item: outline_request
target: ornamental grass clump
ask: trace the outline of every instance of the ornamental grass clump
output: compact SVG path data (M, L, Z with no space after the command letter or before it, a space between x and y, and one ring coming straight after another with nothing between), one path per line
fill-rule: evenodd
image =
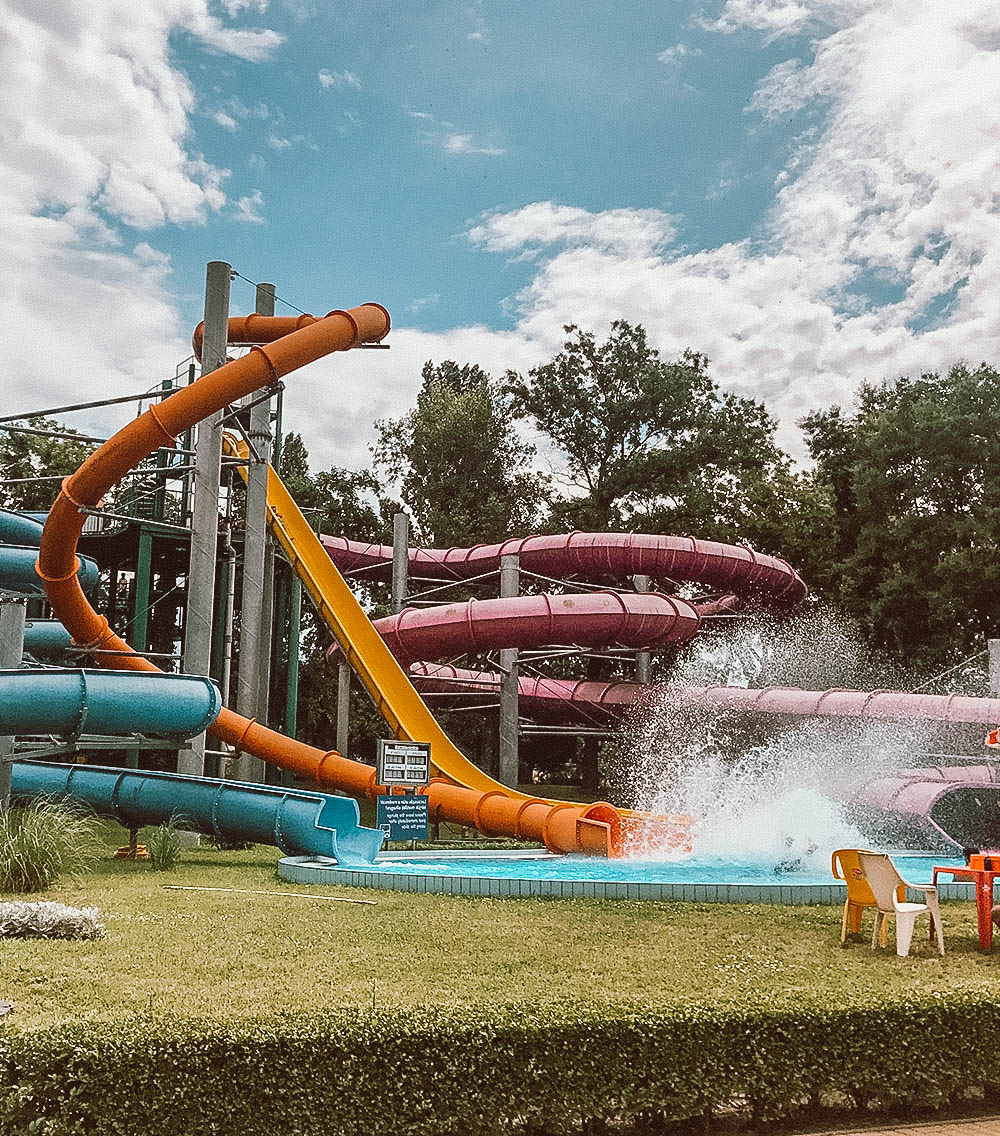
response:
M176 867L181 855L181 842L179 832L179 819L176 815L150 830L145 840L150 866L153 870L167 871Z
M76 878L93 869L102 852L97 818L61 801L43 798L22 807L10 808L0 813L0 892L27 893L44 891L65 874Z

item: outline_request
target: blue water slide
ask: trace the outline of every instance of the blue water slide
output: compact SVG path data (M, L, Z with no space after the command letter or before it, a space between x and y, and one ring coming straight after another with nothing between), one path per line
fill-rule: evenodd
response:
M211 679L192 675L81 669L61 670L0 670L0 736L38 734L72 737L83 733L111 735L143 734L150 736L183 739L198 735L214 722L222 706L220 692Z
M26 620L24 631L24 652L36 660L52 661L61 658L72 644L72 637L59 620Z
M0 570L0 591L28 595L44 595L44 586L35 569L43 525L27 514L0 509ZM91 592L100 578L97 564L90 558L79 556L78 574L84 591Z
M7 510L0 510L0 543L39 547L44 522L39 521L35 515L22 512Z
M358 805L354 799L321 793L164 773L28 761L14 763L12 799L18 802L43 796L68 797L127 827L139 827L178 818L184 827L227 840L244 840L275 845L287 855L319 855L333 858L345 866L371 864L382 844L383 832L360 827Z

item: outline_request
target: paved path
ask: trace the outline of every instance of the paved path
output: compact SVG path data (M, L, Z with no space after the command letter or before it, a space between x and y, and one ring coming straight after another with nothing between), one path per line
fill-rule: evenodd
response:
M936 1121L905 1125L893 1125L869 1127L853 1129L838 1129L819 1133L813 1132L808 1136L1000 1136L1000 1116L995 1116L956 1121Z

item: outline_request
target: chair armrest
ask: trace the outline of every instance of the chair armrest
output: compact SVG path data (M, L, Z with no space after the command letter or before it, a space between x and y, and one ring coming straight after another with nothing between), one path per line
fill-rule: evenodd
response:
M938 890L937 885L916 885L905 881L905 886L906 888L914 891L924 893L925 895L933 894L936 898Z

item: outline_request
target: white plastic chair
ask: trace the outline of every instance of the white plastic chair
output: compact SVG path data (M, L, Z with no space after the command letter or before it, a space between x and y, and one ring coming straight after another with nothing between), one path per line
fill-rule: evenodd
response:
M877 910L872 940L872 949L876 948L880 925L885 925L890 915L896 918L896 954L905 958L909 952L916 918L926 912L933 920L939 953L945 954L942 926L937 897L937 887L930 885L917 885L907 882L900 874L889 856L885 854L859 851L859 861L877 904ZM908 902L897 897L897 889L901 886L924 894L925 903Z

